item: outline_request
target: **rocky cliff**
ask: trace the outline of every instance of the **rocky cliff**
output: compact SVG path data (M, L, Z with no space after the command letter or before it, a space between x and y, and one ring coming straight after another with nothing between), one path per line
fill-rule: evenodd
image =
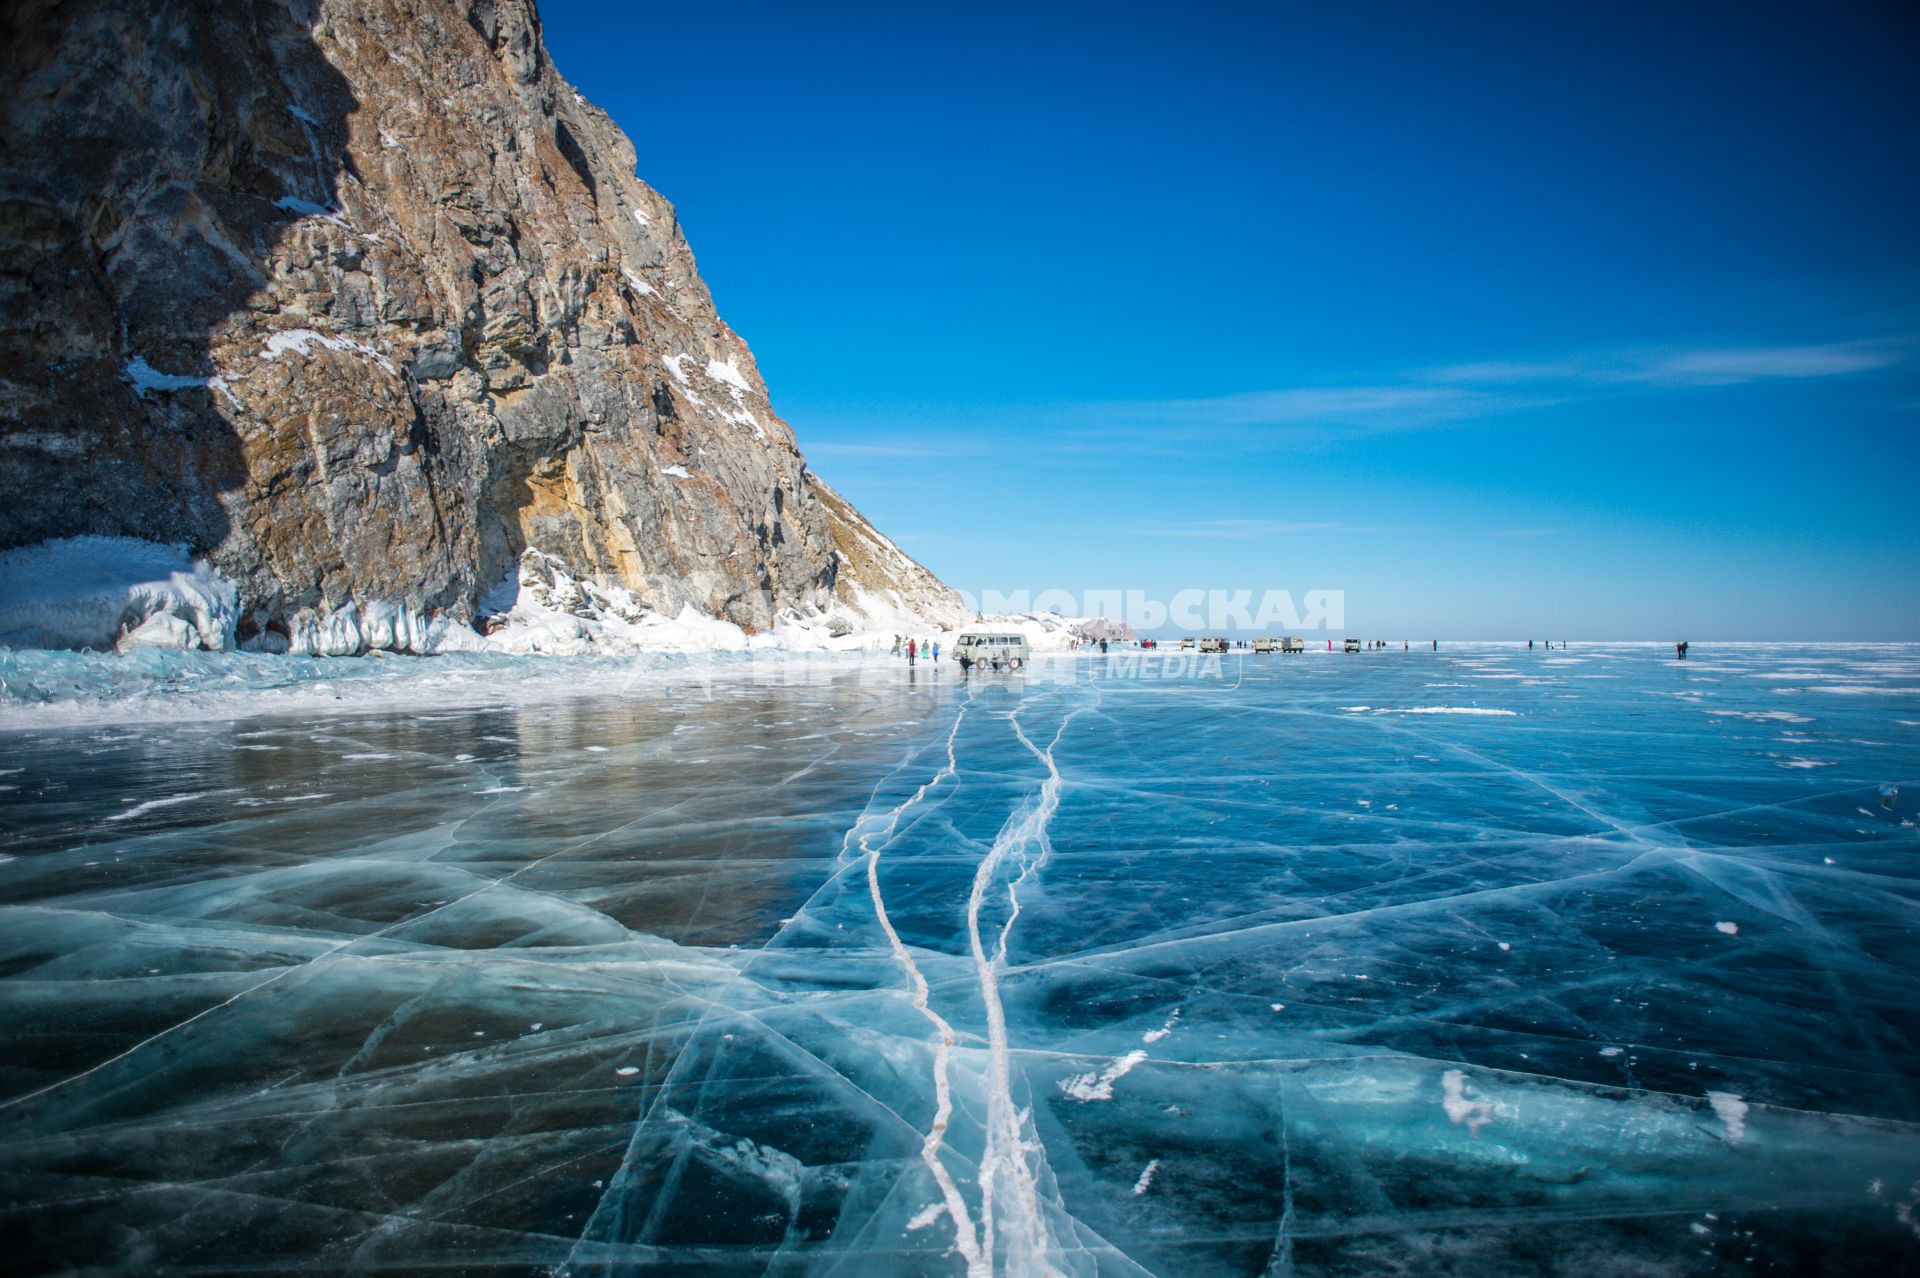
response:
M718 317L670 204L636 177L634 148L612 121L573 91L548 60L531 0L16 0L0 18L0 479L0 549L90 533L188 545L237 585L239 639L294 636L294 647L418 646L416 635L470 627L527 560L621 589L643 610L714 615L754 632L791 619L844 629L894 610L956 618L959 600L811 475L741 339ZM375 638L359 621L377 608L389 621Z

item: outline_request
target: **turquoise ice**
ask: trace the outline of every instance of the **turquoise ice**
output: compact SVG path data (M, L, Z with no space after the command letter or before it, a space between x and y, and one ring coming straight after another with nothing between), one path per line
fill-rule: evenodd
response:
M0 743L7 860L0 862L0 1203L30 1268L746 1274L1289 1274L1807 1271L1834 1257L1888 1272L1920 1264L1920 831L1920 653L1910 647L1705 647L1575 646L1562 653L1491 646L1296 656L1043 658L1028 676L976 678L884 661L570 666L564 693L523 665L318 662L339 683L393 681L395 702L227 719L170 717L163 669L148 689L76 656L59 676L127 722L58 724L15 713ZM192 674L254 670L209 656ZM33 700L62 698L44 668Z

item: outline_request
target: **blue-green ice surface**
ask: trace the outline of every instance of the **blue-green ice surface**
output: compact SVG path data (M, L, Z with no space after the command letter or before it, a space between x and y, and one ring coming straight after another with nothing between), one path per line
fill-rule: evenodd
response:
M16 659L0 748L0 1216L16 1272L820 1275L1696 1275L1920 1272L1920 650L1904 647L1625 646L1571 644L1243 656L1061 655L1003 677L876 659L596 663L330 663L170 657L144 675L109 658ZM309 684L316 668L340 687L393 683L390 701L275 701L265 685ZM214 683L226 700L174 695Z

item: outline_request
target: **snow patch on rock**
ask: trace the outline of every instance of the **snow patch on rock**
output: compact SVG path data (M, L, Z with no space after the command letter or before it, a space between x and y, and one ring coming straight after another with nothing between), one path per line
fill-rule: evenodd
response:
M169 392L188 389L218 389L223 383L219 377L170 374L157 370L143 357L135 357L125 365L124 374L133 387L137 397L144 399L151 392Z
M390 374L396 371L391 361L386 355L363 343L309 329L299 328L276 333L268 338L261 352L261 358L273 360L291 350L305 356L315 344L331 351L356 353L370 359Z
M738 652L748 648L748 636L738 625L704 614L688 603L671 617L643 605L626 588L575 576L561 560L531 548L523 553L513 573L481 601L482 623L490 628L487 646L501 652L575 655L632 653L662 651L695 652Z

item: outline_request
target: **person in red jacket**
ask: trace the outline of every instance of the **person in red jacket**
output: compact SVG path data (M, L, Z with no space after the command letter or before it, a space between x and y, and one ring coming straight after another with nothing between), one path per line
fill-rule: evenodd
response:
M917 654L917 645L916 641L910 638L907 642L906 649L906 654L910 666L914 665Z

